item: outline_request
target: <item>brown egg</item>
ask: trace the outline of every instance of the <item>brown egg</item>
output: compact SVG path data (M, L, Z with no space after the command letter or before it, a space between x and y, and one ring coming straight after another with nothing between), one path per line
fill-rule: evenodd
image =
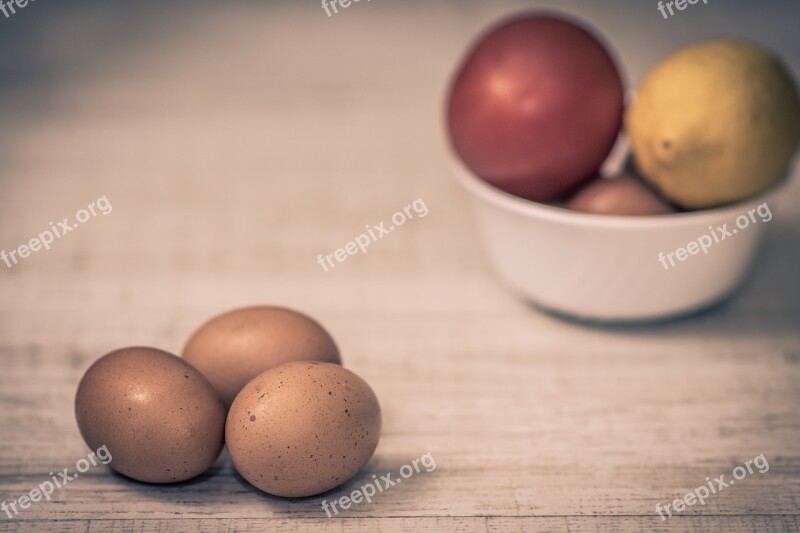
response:
M77 423L85 441L93 451L105 445L112 458L109 466L124 475L143 482L166 483L188 480L206 471L218 457L223 447L225 416L224 406L211 385L200 373L179 357L154 348L132 347L114 351L97 360L87 371L79 384L75 405Z
M199 328L189 340L183 351L183 357L205 375L218 392L228 408L242 387L259 374L280 364L293 361L312 360L341 364L338 348L330 335L314 319L295 311L278 307L263 306L238 309L215 317Z
M591 213L615 215L657 215L675 213L676 209L661 199L638 179L632 175L626 174L620 177L610 179L600 178L596 179L585 186L565 205L569 209Z
M238 472L254 486L274 496L301 497L322 493L344 483L353 476L368 462L378 443L381 426L381 411L377 398L367 383L349 370L335 364L314 362L294 362L278 366L263 373L247 384L236 398L229 412L226 425L226 440L230 456Z

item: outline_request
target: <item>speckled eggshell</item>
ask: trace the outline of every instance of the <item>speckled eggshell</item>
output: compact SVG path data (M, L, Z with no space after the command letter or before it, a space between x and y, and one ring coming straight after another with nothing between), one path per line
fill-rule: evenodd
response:
M82 436L93 451L105 445L112 458L109 466L125 476L148 483L167 483L185 481L206 471L218 457L224 445L225 408L212 386L199 372L179 357L154 348L132 347L114 351L97 360L87 371L79 384L75 405L77 422Z
M305 497L325 492L349 480L368 462L378 443L381 426L381 410L375 394L365 381L350 371L336 364L313 362L295 362L281 365L262 373L246 385L236 398L229 412L226 427L226 441L234 466L245 479L258 488L273 495L288 497Z
M199 328L188 341L183 351L183 357L205 375L218 392L228 408L242 387L262 372L283 363L295 361L312 360L341 364L338 348L332 338L321 325L306 315L289 309L278 307L261 306L234 310L215 317Z

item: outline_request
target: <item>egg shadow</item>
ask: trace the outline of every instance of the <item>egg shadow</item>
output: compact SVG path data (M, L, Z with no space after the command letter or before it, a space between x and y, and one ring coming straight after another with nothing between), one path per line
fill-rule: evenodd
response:
M230 465L233 477L243 491L257 495L260 499L280 508L272 510L277 514L290 514L297 517L318 518L325 516L329 518L341 518L361 514L374 514L375 508L368 506L386 500L388 494L402 494L400 486L404 480L398 472L405 465L409 465L410 461L388 460L378 457L374 457L349 480L325 492L305 497L279 497L264 492L252 485ZM350 495L368 485L374 485L380 483L380 489L375 488L375 494L370 497L371 501L362 500L358 503L352 503L348 510L336 509L336 512L330 511L330 503ZM422 466L419 473L415 472L408 478L405 486L409 486L412 479L416 483L426 476L421 476L430 472ZM395 485L385 487L386 481L378 481L388 474ZM322 502L328 503L330 516L327 515Z
M116 479L128 482L128 485L145 493L155 490L163 492L170 489L183 490L205 484L210 480L219 476L224 470L229 462L225 448L212 466L203 473L188 480L178 482L166 483L151 483L137 480L110 468L111 476Z
M256 499L264 504L264 512L275 515L288 515L307 518L320 518L327 515L322 502L334 502L371 484L376 491L369 502L365 500L352 504L348 510L338 509L328 518L344 518L355 515L374 514L375 508L364 504L387 502L389 494L402 495L406 490L394 485L406 486L421 483L428 473L435 471L419 463L419 470L404 480L399 472L404 465L411 466L412 460L401 460L375 456L350 479L344 483L325 492L305 497L281 497L264 492L247 481L235 468L226 447L211 467L205 472L189 480L172 483L149 483L134 479L109 468L108 476L126 489L134 490L139 497L161 502L168 501L175 503L194 503L198 501L209 504L220 504L240 500L241 496L254 497L248 503L253 503ZM384 477L388 474L392 483L389 487Z
M182 482L158 484L142 482L131 478L112 470L112 477L135 491L141 497L160 502L167 501L178 504L194 505L198 502L211 505L218 505L241 501L241 497L251 494L266 504L264 512L268 514L279 515L294 514L292 507L293 499L274 496L264 493L245 480L235 469L225 448L213 465L203 474ZM254 503L252 498L248 503Z

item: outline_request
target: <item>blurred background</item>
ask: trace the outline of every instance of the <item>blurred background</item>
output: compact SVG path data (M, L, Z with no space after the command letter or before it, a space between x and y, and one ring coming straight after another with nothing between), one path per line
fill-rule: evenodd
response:
M591 25L610 43L630 88L663 56L687 43L724 35L745 38L774 49L797 76L800 71L799 2L708 1L664 20L653 1L455 1L363 0L329 18L318 1L152 2L36 0L0 22L0 249L11 250L105 194L114 211L97 217L10 269L0 266L0 497L21 493L43 472L70 465L85 452L70 408L81 373L101 354L124 345L153 345L177 353L194 327L219 311L254 303L276 303L304 310L324 323L342 347L346 363L373 385L385 409L385 436L368 476L432 450L441 468L411 489L354 512L386 516L652 514L652 505L727 469L730 457L784 456L783 473L770 477L771 497L759 499L756 483L711 502L705 512L739 516L751 501L760 512L782 514L797 504L800 463L790 444L800 433L797 416L800 290L796 275L800 254L800 183L796 176L774 213L765 248L752 278L735 299L710 313L672 323L621 329L585 327L537 313L494 281L480 246L464 195L449 175L442 118L447 81L475 35L499 17L523 8L546 7L573 14ZM61 505L39 505L28 517L93 517L104 492L110 517L193 515L244 516L295 511L317 519L317 502L262 501L232 478L224 489L247 495L228 501L212 490L211 502L230 502L231 508L202 511L190 500L174 508L174 493L142 503L114 479L100 478L59 495ZM328 254L421 196L431 210L330 271L321 270L316 256ZM715 376L725 382L710 392L706 384ZM544 503L538 498L546 491L559 495ZM751 395L726 404L744 389ZM702 472L681 466L703 464ZM557 452L573 448L570 459Z
M3 272L3 281L31 279L37 287L55 270L73 269L91 281L117 280L121 263L137 281L181 281L193 276L237 279L300 276L321 280L419 273L428 275L485 272L484 260L475 243L464 237L473 231L460 194L446 169L442 106L447 80L474 36L497 18L518 9L546 6L576 15L594 26L610 43L630 87L666 53L688 43L720 35L747 38L776 50L797 76L800 66L800 44L793 29L800 7L791 1L701 3L665 21L653 2L394 2L381 0L362 2L328 18L318 2L73 2L68 5L38 0L0 23L0 246L10 250L103 194L114 205L114 214L73 232L46 254L36 254L19 267ZM314 259L351 239L365 224L377 222L421 195L432 208L433 215L374 247L374 253L352 257L336 273L325 274ZM771 229L788 232L787 217L800 217L800 187L794 179ZM798 242L794 233L783 242Z

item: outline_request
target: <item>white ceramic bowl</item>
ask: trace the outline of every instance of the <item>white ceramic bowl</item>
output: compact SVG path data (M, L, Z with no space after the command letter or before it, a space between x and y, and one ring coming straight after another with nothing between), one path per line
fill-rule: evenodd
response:
M732 292L742 281L756 255L767 223L758 212L753 212L754 222L747 212L765 203L770 213L774 213L774 200L786 180L758 197L725 207L685 213L653 216L614 216L583 213L534 202L508 194L490 185L466 168L452 153L450 159L454 175L468 192L490 263L509 287L534 304L552 312L593 321L640 321L667 318L694 311L713 304ZM668 255L705 235L712 241L705 254L701 248L681 262L675 254L671 266ZM725 224L729 235L715 243L713 237L725 233L717 229ZM737 218L743 214L750 222L743 228L737 227Z

